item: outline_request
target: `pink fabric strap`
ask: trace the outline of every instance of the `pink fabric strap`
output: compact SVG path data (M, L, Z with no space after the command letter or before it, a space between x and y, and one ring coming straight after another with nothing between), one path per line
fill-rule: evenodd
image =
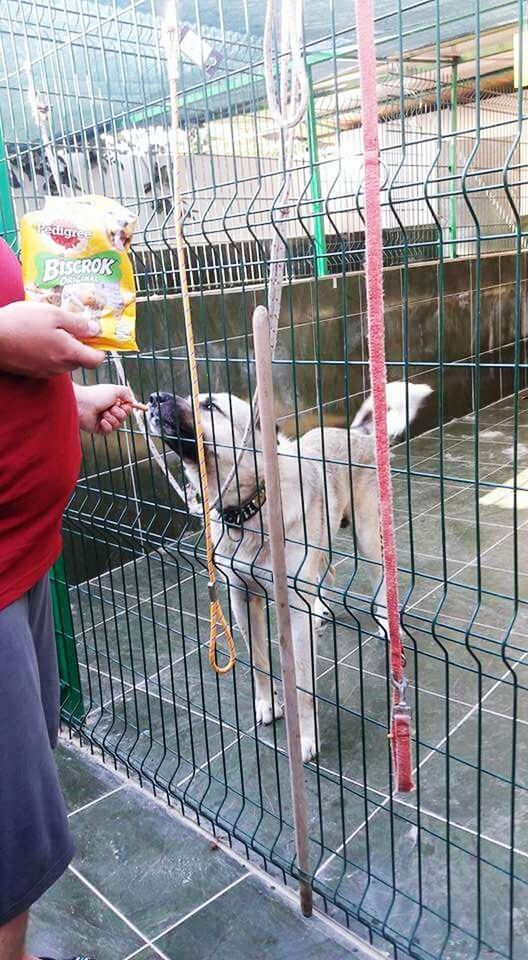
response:
M405 701L404 657L400 633L397 562L394 529L390 453L387 422L385 342L383 295L383 248L380 191L380 177L374 24L371 0L356 0L356 13L364 158L366 276L368 316L369 359L373 412L383 565L387 602L387 612L393 696L390 736L396 789L405 793L413 788L410 710Z

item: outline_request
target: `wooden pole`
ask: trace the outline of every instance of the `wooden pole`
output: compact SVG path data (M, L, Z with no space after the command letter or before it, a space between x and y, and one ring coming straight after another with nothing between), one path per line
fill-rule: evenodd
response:
M312 913L312 891L309 878L310 874L307 803L304 779L298 706L295 662L292 644L287 571L283 527L283 517L274 407L269 319L266 307L258 305L253 315L253 326L259 413L262 442L264 475L268 506L268 527L279 640L279 648L284 696L295 841L300 880L300 904L303 915L309 917Z

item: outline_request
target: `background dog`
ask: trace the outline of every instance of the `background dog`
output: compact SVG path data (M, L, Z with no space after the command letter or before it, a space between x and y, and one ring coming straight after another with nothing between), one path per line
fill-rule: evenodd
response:
M137 217L133 214L123 208L119 207L118 210L112 208L107 214L105 221L105 231L111 246L115 249L121 252L127 252L130 248L134 233L137 226Z
M278 433L278 447L292 631L296 664L303 758L306 763L317 754L317 716L312 663L317 655L317 639L325 625L324 586L331 586L335 574L329 560L329 547L340 529L349 525L353 517L358 550L370 563L377 604L377 618L382 632L386 627L385 592L381 577L381 557L371 400L370 396L361 406L349 431L341 428L314 428L300 438L288 439ZM212 518L216 565L227 577L231 607L250 650L256 690L255 708L257 723L268 724L283 714L272 679L265 615L265 596L272 591L271 563L268 533L268 512L278 508L262 492L263 473L260 432L255 427L251 446L244 450L235 475ZM250 404L233 394L200 394L200 414L206 453L207 473L211 497L214 501L238 456L247 420L251 413ZM150 430L181 456L187 476L195 491L200 489L196 435L191 399L165 393L151 394L147 416ZM387 385L387 414L389 433L393 440L404 433L432 388L398 382Z

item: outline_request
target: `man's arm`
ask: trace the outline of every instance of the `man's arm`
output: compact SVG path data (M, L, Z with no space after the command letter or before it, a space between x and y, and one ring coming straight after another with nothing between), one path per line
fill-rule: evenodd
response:
M79 338L88 338L100 332L98 324L48 304L20 301L0 308L0 371L32 377L43 378L72 371L80 367L95 369L104 361L104 353L82 343ZM74 385L81 429L91 433L109 433L118 428L130 413L132 396L128 388L109 384L86 386Z

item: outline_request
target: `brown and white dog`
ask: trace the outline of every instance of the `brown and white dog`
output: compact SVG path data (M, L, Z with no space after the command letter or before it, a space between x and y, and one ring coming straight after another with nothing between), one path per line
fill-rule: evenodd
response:
M334 573L328 558L329 546L341 528L349 525L353 512L358 551L368 560L376 590L377 618L383 633L385 622L385 590L379 582L381 557L372 417L372 402L370 396L361 406L349 431L339 428L314 428L299 439L288 439L278 433L278 446L292 631L299 691L298 698L304 762L311 760L318 751L312 662L315 662L317 639L327 623L323 589L332 585ZM216 567L227 576L232 611L251 651L256 690L255 711L257 723L268 724L283 714L276 687L272 684L265 612L265 595L273 592L268 532L268 512L277 508L264 497L260 433L255 429L252 444L243 453L235 476L223 494L221 509L212 512ZM211 500L215 499L238 456L251 405L233 394L200 394L200 415L206 451L207 471ZM191 400L166 393L151 394L147 417L151 432L160 435L165 443L181 455L187 477L195 491L200 489L196 436ZM429 386L392 382L387 389L387 421L391 440L403 435L431 390Z

